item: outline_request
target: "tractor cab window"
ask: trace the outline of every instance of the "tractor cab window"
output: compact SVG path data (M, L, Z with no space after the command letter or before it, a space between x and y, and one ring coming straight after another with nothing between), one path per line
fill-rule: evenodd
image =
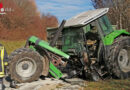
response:
M103 31L104 35L106 35L112 32L113 31L112 26L107 16L106 15L104 16L100 18L99 17L99 22L100 26Z
M62 51L67 52L65 53L79 52L81 49L83 45L84 41L83 32L81 28L79 27L73 28L75 27L70 27L72 28L67 28L62 32L63 34L63 42Z

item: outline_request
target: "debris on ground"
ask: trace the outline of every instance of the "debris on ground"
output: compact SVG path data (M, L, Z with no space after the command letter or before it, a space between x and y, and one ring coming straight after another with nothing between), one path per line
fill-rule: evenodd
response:
M54 79L50 78L46 78L45 80L40 79L37 81L36 81L29 83L25 83L17 84L17 89L11 88L9 87L4 89L7 90L44 90L42 89L47 90L53 90L51 89L56 90L77 90L81 89L85 86L86 86L84 82L85 81L77 78L70 79L66 79L71 83L67 83L61 80L56 79L52 78Z

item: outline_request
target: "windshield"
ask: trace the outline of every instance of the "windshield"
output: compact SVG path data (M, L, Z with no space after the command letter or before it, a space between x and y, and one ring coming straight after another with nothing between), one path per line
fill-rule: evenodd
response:
M65 29L63 32L63 42L62 51L66 52L70 49L80 49L79 46L81 44L84 42L83 33L81 29L79 28L68 28L70 29Z
M101 27L101 29L102 29L104 34L106 35L112 32L113 31L112 26L107 16L106 15L100 18L99 19L99 23Z

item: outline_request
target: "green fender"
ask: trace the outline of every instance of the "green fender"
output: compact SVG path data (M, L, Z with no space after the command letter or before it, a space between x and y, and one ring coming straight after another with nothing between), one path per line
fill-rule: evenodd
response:
M114 40L114 39L123 34L124 35L130 35L130 33L125 31L126 30L121 29L123 30L115 30L111 33L107 35L103 38L103 41L104 45L109 45L113 44Z

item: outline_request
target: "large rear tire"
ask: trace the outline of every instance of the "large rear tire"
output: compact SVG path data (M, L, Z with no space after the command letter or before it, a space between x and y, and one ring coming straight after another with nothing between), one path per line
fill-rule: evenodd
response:
M130 77L130 37L126 36L122 37L124 36L117 38L113 44L110 48L110 53L109 51L110 55L109 53L110 57L109 55L108 60L105 60L106 65L109 70L113 75L115 77L121 79L125 79Z
M9 64L9 73L11 77L11 79L20 83L29 82L31 82L38 79L42 73L43 69L43 64L44 58L38 53L37 52L27 48L23 48L16 50L10 55L9 60L10 61Z

